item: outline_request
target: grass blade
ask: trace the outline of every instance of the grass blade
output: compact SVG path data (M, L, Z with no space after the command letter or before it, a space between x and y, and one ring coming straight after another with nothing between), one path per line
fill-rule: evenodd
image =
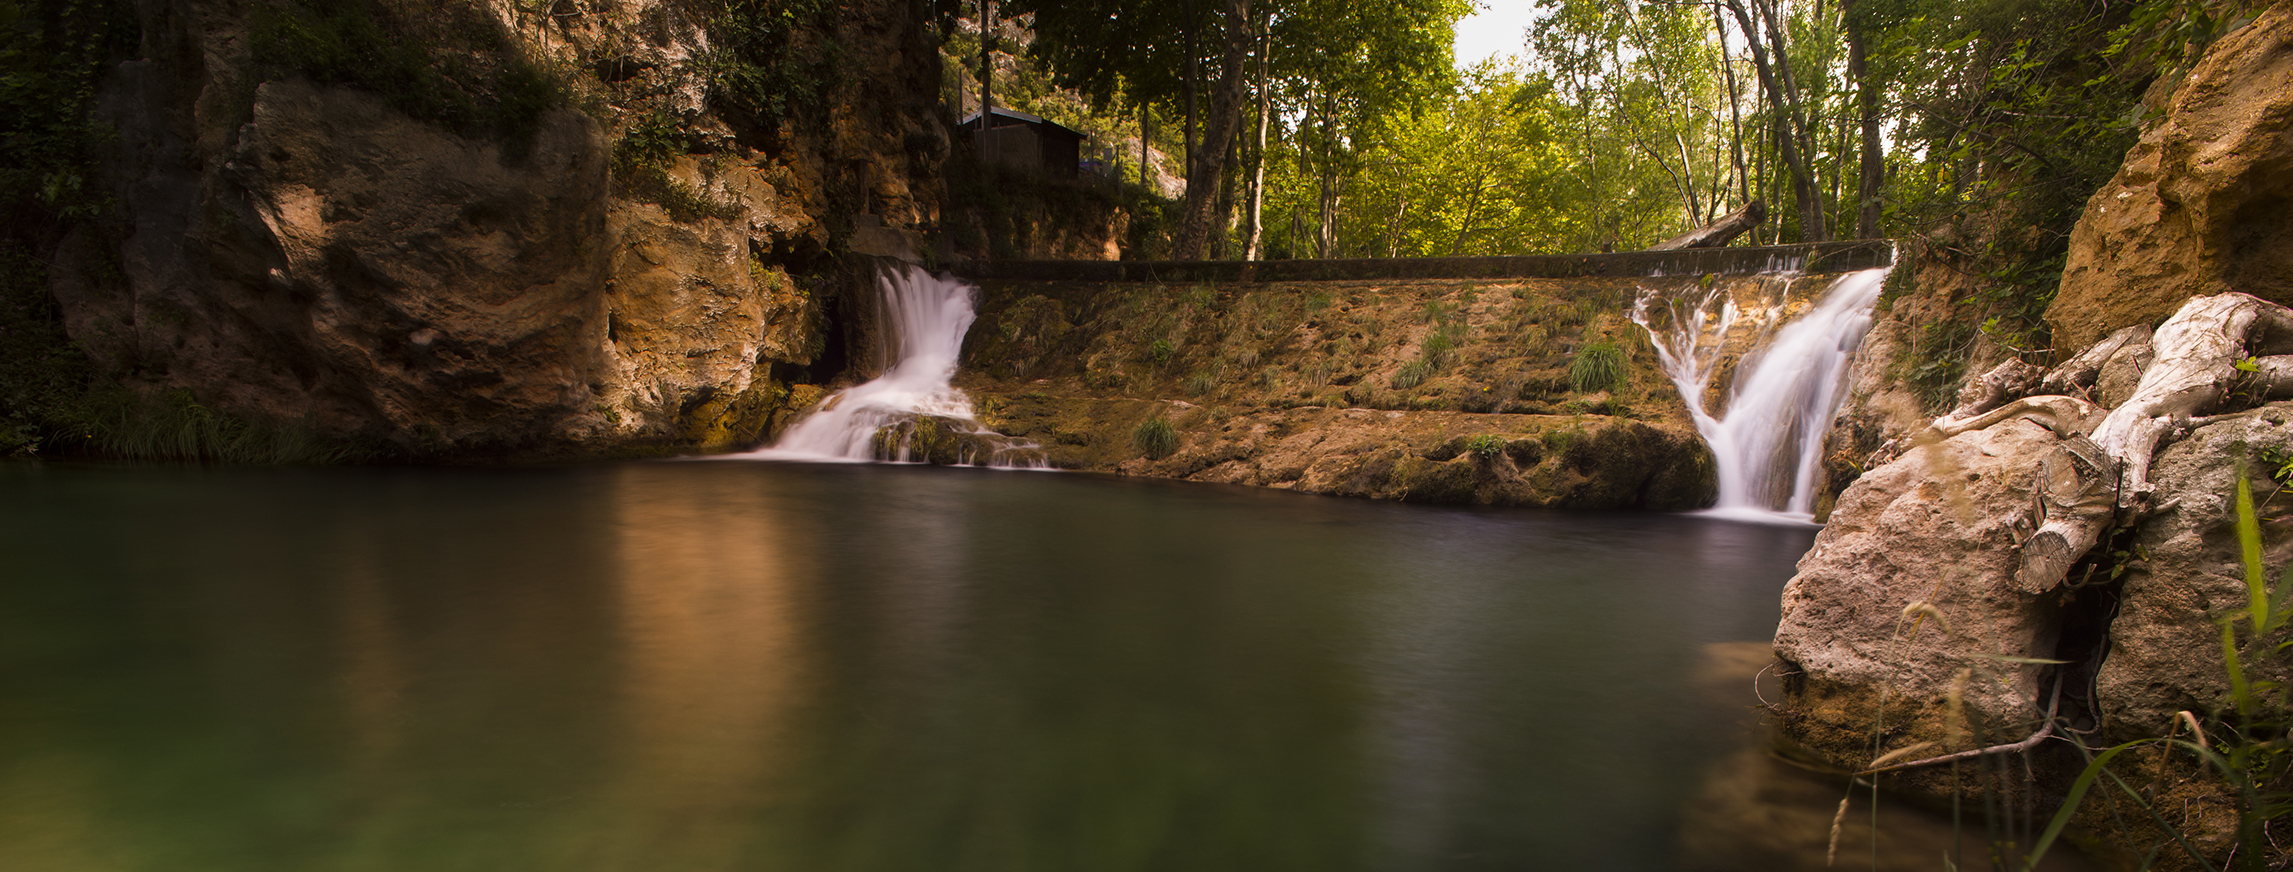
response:
M2235 496L2236 528L2242 553L2249 598L2249 616L2257 636L2268 631L2267 623L2271 614L2270 597L2264 578L2260 537L2249 484L2245 476L2239 475Z

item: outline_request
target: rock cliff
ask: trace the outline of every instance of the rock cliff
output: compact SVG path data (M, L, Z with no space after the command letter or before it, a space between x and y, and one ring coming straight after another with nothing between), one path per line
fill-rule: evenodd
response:
M622 450L750 442L787 409L790 383L816 381L808 367L841 368L829 317L864 273L839 257L862 229L896 240L938 218L938 171L947 149L935 47L907 3L865 0L780 14L737 3L532 4L492 0L446 9L400 0L337 4L139 0L140 51L102 83L102 117L121 132L104 163L118 205L113 218L81 225L63 243L54 288L73 338L111 378L145 390L180 388L231 414L304 423L335 437L360 437L418 458Z
M2121 327L2161 321L2190 296L2234 291L2293 304L2293 204L2293 8L2278 2L2210 48L2166 102L2163 116L2143 134L2116 176L2091 199L2075 229L2060 292L2046 314L2059 348L2082 349Z

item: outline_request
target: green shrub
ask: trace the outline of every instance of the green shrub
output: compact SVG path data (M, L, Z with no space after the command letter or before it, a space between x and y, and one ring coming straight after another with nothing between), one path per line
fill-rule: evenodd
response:
M256 464L327 465L358 459L364 452L344 440L328 437L304 424L253 420L218 412L198 402L188 391L177 390L143 398L124 388L115 387L92 394L85 403L83 424L89 446L103 454L129 460L161 460Z
M1421 343L1420 352L1421 358L1429 364L1436 365L1450 352L1456 348L1457 338L1447 328L1433 330Z
M1611 341L1603 340L1589 343L1578 350L1569 367L1569 380L1572 390L1579 392L1611 390L1622 385L1624 380L1624 358L1621 346Z
M1215 378L1210 373L1196 373L1188 378L1184 386L1189 396L1200 397L1208 394L1217 387Z
M1158 413L1141 422L1131 433L1133 446L1151 459L1162 459L1174 453L1178 449L1179 438L1174 425L1165 415Z
M1465 441L1464 450L1479 460L1485 462L1492 461L1506 450L1507 441L1501 437L1491 434L1479 434Z
M713 46L695 62L710 84L710 100L772 127L791 116L819 116L825 113L830 90L839 82L844 59L834 42L808 46L796 38L801 30L830 31L828 17L836 11L837 5L819 0L722 0L722 8L706 22Z
M0 241L0 456L34 454L69 428L93 370L64 331L61 314L46 287L47 271L44 263L19 246Z
M569 92L562 82L510 46L497 21L474 7L450 7L436 14L406 14L379 0L276 0L255 5L249 12L249 44L257 75L268 80L300 75L319 82L351 86L377 94L397 110L468 136L503 136L517 149L529 144L545 113L566 103Z
M1391 387L1398 390L1405 390L1414 388L1423 383L1432 372L1432 367L1422 359L1404 364L1398 369L1390 381Z

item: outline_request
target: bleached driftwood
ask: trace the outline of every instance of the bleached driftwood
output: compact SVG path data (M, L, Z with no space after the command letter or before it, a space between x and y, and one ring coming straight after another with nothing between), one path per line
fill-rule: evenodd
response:
M1651 246L1650 251L1724 247L1735 238L1760 223L1765 217L1764 201L1755 199L1747 205L1707 226L1696 229Z
M2087 348L2047 373L2038 388L2039 392L2051 394L2082 394L2095 385L2105 365L2122 350L2130 346L2149 346L2153 336L2152 328L2145 324L2123 328L2111 334L2103 340Z
M2022 398L1971 416L1946 416L1931 423L1927 433L1921 435L1920 441L1945 438L1969 431L1984 429L2011 418L2028 418L2064 436L2085 434L2104 416L2104 410L2090 402L2076 397L2048 395Z
M2268 351L2293 335L2293 311L2239 292L2193 298L2157 329L2152 341L2156 356L2131 397L2108 414L2092 433L2093 443L2121 462L2122 483L2120 505L2138 509L2149 497L2148 473L2153 455L2167 432L2214 408L2234 392L2258 399L2293 390L2293 362L2270 356L2254 361L2255 372L2240 370L2236 364L2250 355Z
M1944 417L1950 419L1970 418L1999 407L2012 399L2030 394L2046 373L2035 366L2016 359L2011 359L1978 376L1968 379L1957 395L1958 405Z
M2293 350L2293 310L2241 293L2193 298L2151 335L2140 329L2121 330L2047 374L2043 389L2084 389L2115 353L2147 338L2155 355L2130 398L2108 412L2086 399L2057 395L2026 397L1998 404L2031 376L2028 370L2005 365L1972 381L1956 411L1933 422L1915 441L1929 443L2019 417L2040 423L2063 437L2059 449L2038 460L2032 484L2034 532L2023 543L2017 586L2034 594L2061 583L2074 563L2090 551L2121 510L2138 516L2150 510L2149 466L2167 435L2234 399L2248 405L2293 395L2293 354L2279 353Z
M2166 435L2235 396L2255 402L2271 397L2293 395L2293 356L2259 356L2293 340L2293 311L2248 295L2233 293L2191 299L2150 337L2155 355L2131 397L2101 418L2086 436L2074 424L2060 451L2041 463L2034 484L2038 529L2024 542L2017 586L2035 594L2062 582L2073 564L2091 549L2121 510L2138 515L2149 511L2150 464ZM2044 407L2058 420L2091 403L2064 397L2027 398L1968 421L1936 421L1936 432L1959 432L1996 422L2018 407ZM2135 337L2131 333L2112 336L2120 347ZM2090 358L2096 369L2109 353ZM2063 381L2077 380L2073 371Z

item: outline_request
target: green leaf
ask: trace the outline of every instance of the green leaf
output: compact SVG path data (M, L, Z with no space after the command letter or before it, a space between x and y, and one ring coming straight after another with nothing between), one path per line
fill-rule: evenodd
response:
M2252 688L2245 677L2235 643L2234 620L2222 624L2222 649L2224 660L2224 668L2230 680L2232 698L2238 709L2242 719L2250 721L2253 704Z
M2248 617L2257 635L2266 632L2270 613L2270 594L2265 584L2258 524L2253 505L2249 480L2242 474L2238 476L2235 503L2237 533L2241 548L2249 597Z
M2152 740L2138 740L2113 747L2100 754L2084 768L2074 781L2061 806L2033 846L2026 860L2025 868L2035 868L2065 827L2088 791L2112 758L2124 752Z

